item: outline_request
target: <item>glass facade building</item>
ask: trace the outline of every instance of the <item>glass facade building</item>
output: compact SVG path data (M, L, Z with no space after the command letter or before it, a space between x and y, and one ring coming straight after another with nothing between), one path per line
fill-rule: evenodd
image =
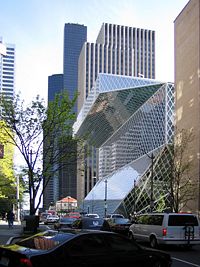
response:
M55 74L48 77L48 102L51 101L53 101L56 93L60 93L63 89L63 74Z
M99 73L105 73L130 76L150 78L155 78L155 31L107 23L103 23L97 38L96 43L85 42L82 48L79 60L78 91L79 89L78 108L78 113L81 109L83 104L95 82Z
M174 128L174 85L171 83L166 83L150 79L107 74L99 74L95 84L86 100L74 126L74 133L79 136L87 136L87 143L86 147L92 147L92 151L84 156L82 163L84 171L80 171L78 177L78 184L84 183L84 189L79 187L79 194L84 200L81 208L91 212L97 213L103 217L106 204L108 213L121 212L127 215L133 212L141 212L150 210L152 172L153 174L153 197L155 210L162 205L165 207L169 206L169 191L167 187L169 183L168 171L170 167L168 146L172 141ZM153 155L153 164L150 156Z
M13 99L15 88L15 45L13 44L9 44L3 43L3 39L4 38L0 37L0 43L2 52L0 55L0 93L4 94L7 99Z
M83 45L87 40L87 27L83 25L70 23L66 23L64 27L64 55L63 62L64 84L64 89L68 91L71 98L72 97L73 97L75 92L78 90L78 61L81 50Z
M56 93L59 93L63 90L67 90L69 94L70 98L72 98L77 90L78 78L78 60L83 43L87 40L87 27L83 25L76 24L70 23L66 23L64 27L64 42L63 65L63 74L56 74L48 77L48 102L53 100ZM66 165L63 169L52 175L52 177L44 191L43 201L43 205L44 209L48 209L50 203L55 202L60 199L66 196L71 196L75 198L77 197L76 188L77 181L76 180L76 160L74 159L72 164L68 159ZM69 149L76 151L76 143L70 145ZM74 107L74 111L77 112L77 107Z

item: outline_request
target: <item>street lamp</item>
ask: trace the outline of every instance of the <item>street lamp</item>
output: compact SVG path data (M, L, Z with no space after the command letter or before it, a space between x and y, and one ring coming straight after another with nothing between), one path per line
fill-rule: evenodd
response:
M107 211L107 186L108 180L106 179L104 180L105 184L105 192L104 205L104 216L106 219Z
M135 191L136 187L135 189L136 185L136 179L134 179L134 189L133 196L134 200L133 213L133 214L135 218L136 210L136 189Z

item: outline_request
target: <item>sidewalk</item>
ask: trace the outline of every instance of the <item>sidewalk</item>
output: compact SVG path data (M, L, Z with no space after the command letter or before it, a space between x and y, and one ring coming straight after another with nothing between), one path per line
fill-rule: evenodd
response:
M1 237L3 235L18 235L24 233L25 222L20 222L14 221L14 223L13 228L9 228L7 222L3 220L0 220L0 233ZM44 231L50 229L50 227L46 225L41 225L40 223L38 230L39 231Z
M3 236L17 235L22 233L23 231L23 227L21 223L22 222L18 222L14 221L14 223L13 228L9 228L7 222L3 220L0 220L0 235Z

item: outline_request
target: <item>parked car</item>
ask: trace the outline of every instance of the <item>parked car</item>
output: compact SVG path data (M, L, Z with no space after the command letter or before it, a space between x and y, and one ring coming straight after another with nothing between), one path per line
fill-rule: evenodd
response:
M71 266L75 267L86 266L100 267L105 266L120 266L151 267L155 266L170 267L172 261L169 254L156 250L146 248L144 249L134 242L134 241L115 233L99 231L77 231L73 233L65 233L61 231L48 231L31 236L12 245L0 245L0 266L9 266L37 267L58 266L56 267Z
M129 233L129 237L137 240L149 242L151 247L154 248L161 244L167 244L172 245L170 244L189 246L200 244L200 223L198 218L195 214L181 213L153 213L151 214L145 214L138 216L135 222L130 226Z
M59 216L57 215L48 215L45 220L44 223L45 224L51 224L55 223L59 221Z
M66 217L76 218L80 218L81 216L82 215L78 212L69 212Z
M67 217L63 217L59 219L59 221L54 224L54 228L57 229L65 228L67 227L71 227L72 223L78 219L75 218Z
M83 217L79 219L78 219L72 224L71 228L74 229L86 229L97 230L110 231L110 227L108 223L105 219L101 218L93 218L87 217Z
M50 216L51 214L46 212L42 212L39 217L39 221L42 222L44 222L49 214Z
M129 228L131 225L132 224L130 220L125 218L111 218L106 221L108 222L110 226L110 230L114 232L126 235L128 235L129 231Z
M115 218L123 218L125 217L121 214L107 214L106 217L106 219Z
M83 215L86 217L95 218L99 218L101 217L97 214L90 213Z

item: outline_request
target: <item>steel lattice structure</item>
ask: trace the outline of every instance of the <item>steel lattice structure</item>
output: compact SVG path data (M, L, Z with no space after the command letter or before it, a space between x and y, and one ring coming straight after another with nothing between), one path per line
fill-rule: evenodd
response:
M76 124L74 126L75 134L81 136L87 134L88 138L87 141L88 145L95 147L95 155L97 183L85 198L83 206L100 215L104 215L105 189L105 184L107 192L106 199L108 207L108 212L121 212L128 214L134 211L139 212L148 211L150 207L150 200L151 188L150 184L152 168L152 162L150 158L153 154L153 183L154 209L166 208L170 202L168 191L169 178L167 174L170 167L169 150L168 146L171 142L173 137L174 115L174 84L161 82L155 80L105 74L100 74L78 117ZM84 177L89 180L92 176L92 171L90 173L91 177ZM92 170L92 164L89 168Z

